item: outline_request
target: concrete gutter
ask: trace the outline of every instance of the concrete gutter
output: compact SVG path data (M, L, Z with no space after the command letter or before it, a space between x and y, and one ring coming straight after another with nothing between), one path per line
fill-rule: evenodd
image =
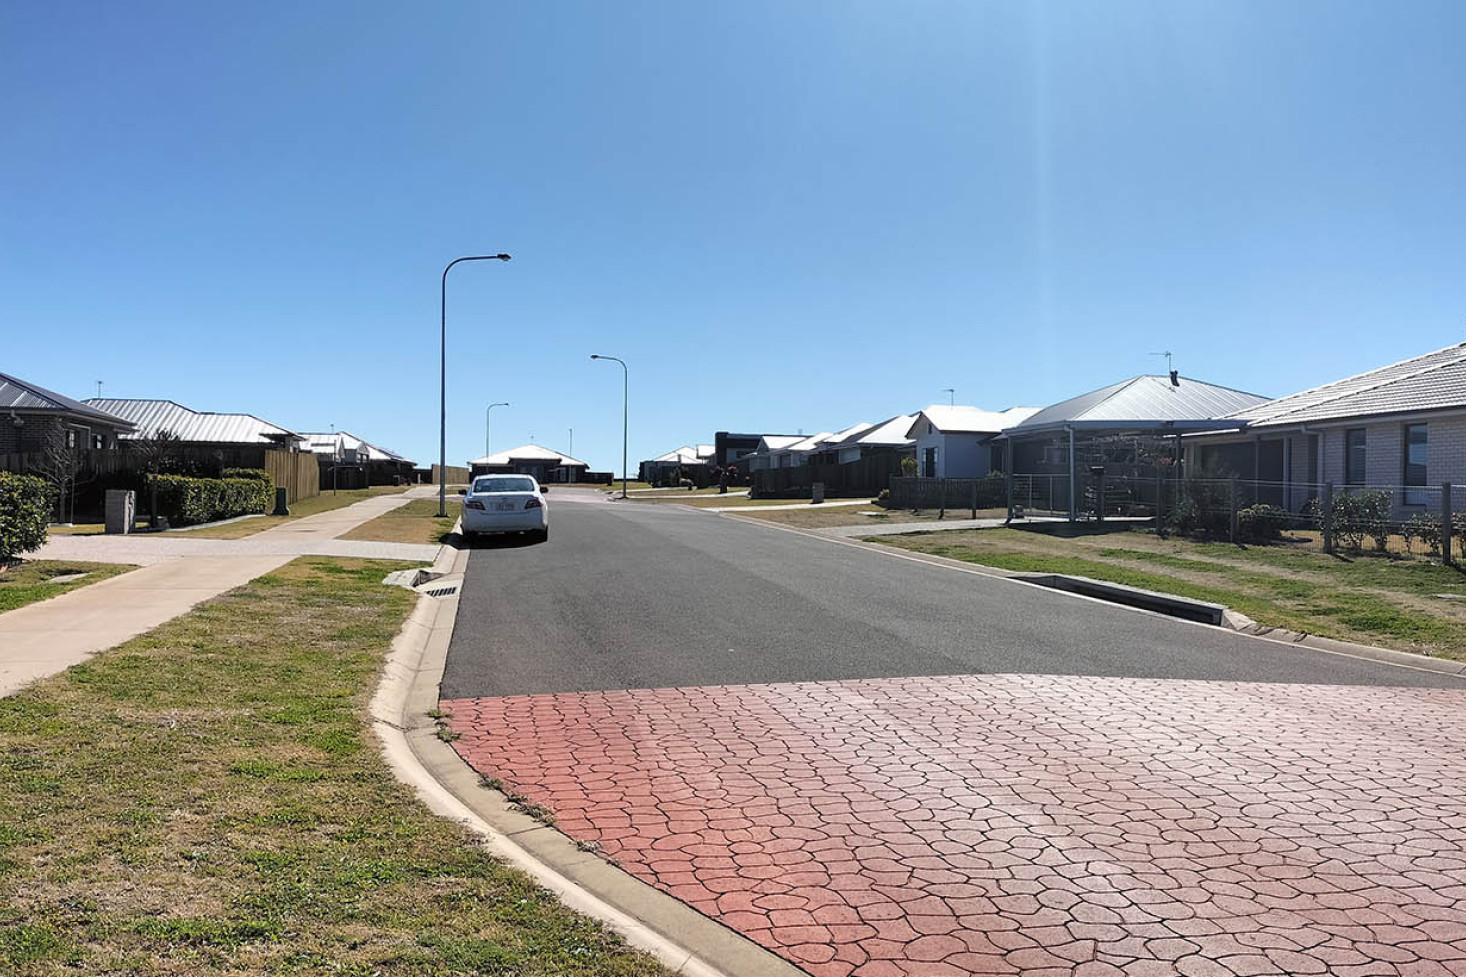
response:
M1466 662L1431 657L1420 654L1376 647L1278 628L1264 626L1229 608L1222 607L1222 619L1219 626L1245 636L1301 649L1373 661L1393 666L1456 676L1466 679ZM960 572L1004 579L1024 586L1041 586L1028 578L1036 575L1029 572L990 567L936 555L903 550L880 543L870 543L859 539L845 538L725 512L719 516L774 530L799 534L828 543L868 549L892 558L925 563ZM1074 599L1102 601L1135 613L1166 615L1161 611L1114 602L1070 590L1059 589L1055 592ZM1213 627L1198 621L1172 617L1176 621L1200 627Z
M579 849L569 837L514 808L503 793L488 786L437 733L437 724L429 714L438 708L440 684L458 608L458 595L439 599L422 596L394 641L370 708L374 727L387 760L400 781L414 788L422 802L436 814L454 820L479 837L489 852L530 876L572 909L598 920L623 937L627 943L654 956L675 973L695 977L807 977L806 972L683 903L624 872L596 854ZM443 546L430 572L438 579L460 575L467 569L468 551Z

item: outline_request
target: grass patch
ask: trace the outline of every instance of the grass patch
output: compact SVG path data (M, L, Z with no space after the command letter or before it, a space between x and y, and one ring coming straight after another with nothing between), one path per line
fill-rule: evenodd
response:
M0 575L0 613L56 596L119 575L136 568L132 565L50 560L28 560ZM67 583L49 583L52 578L72 573L86 573L87 577Z
M301 518L345 507L373 497L400 494L408 490L409 486L375 486L368 489L341 490L335 493L328 489L318 495L290 504L290 517L261 516L219 526L178 532L174 534L198 538L231 539L243 538Z
M430 815L384 765L366 725L365 709L386 649L415 599L411 592L379 583L395 563L305 557L79 666L0 701L0 961L0 972L31 976L71 973L184 974L383 974L650 975L666 973L597 924L572 913L529 879L489 858L457 825Z
M1043 533L1004 529L873 538L869 541L1014 571L1072 574L1223 604L1266 625L1466 661L1466 608L1433 595L1466 592L1466 577L1452 567L1380 556L1345 560L1309 551L1160 539L1137 531L1067 537Z
M340 538L344 539L412 543L440 543L450 533L457 517L458 510L449 508L450 515L441 519L437 517L438 503L437 499L415 499L353 529Z

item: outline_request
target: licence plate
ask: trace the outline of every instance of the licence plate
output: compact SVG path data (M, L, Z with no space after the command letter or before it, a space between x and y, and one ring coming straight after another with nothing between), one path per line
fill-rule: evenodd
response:
M499 502L496 506L497 511L513 511L516 509L516 505L512 502Z

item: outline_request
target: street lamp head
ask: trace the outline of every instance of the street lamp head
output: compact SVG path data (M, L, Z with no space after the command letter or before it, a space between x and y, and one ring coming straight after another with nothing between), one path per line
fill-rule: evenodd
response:
M591 354L590 357L592 360L596 360L601 359L601 356L597 354Z
M500 253L492 256L498 260L507 262L507 261L511 260L511 255L504 253Z

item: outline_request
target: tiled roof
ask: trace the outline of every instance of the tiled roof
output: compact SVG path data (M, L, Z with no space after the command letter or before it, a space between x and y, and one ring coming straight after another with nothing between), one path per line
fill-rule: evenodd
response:
M21 380L8 374L0 373L0 410L52 410L71 414L124 429L130 426L128 421L98 408Z
M151 438L163 429L185 442L201 443L274 444L287 443L299 439L299 435L250 414L234 413L199 412L167 400L92 398L84 403L123 418L136 425L137 430L124 438Z
M1185 422L1204 422L1264 403L1264 397L1184 377L1175 385L1165 376L1138 376L1044 408L1006 431L1011 434L1020 435L1072 425L1094 427L1107 426L1124 427L1185 426Z
M1251 428L1412 411L1424 411L1466 406L1466 344L1457 344L1371 371L1230 413L1226 417L1245 422Z

